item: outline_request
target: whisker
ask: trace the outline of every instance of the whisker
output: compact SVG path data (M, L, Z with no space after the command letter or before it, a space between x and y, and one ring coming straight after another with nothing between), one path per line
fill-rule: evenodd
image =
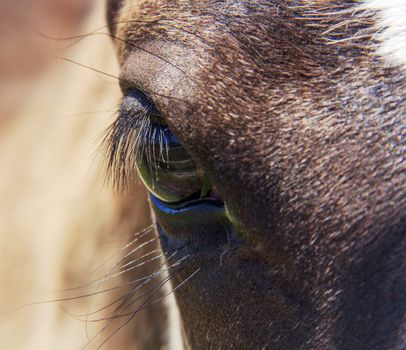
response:
M116 253L111 256L107 261L103 262L103 266L104 265L116 256L130 247L143 238L147 235L154 232L153 229L153 225L151 224L145 228L131 235L135 238L132 240L123 247ZM118 265L121 261L121 260L117 263ZM100 269L101 265L97 268Z
M107 278L112 272L116 270L117 266L133 254L146 246L150 244L159 240L159 237L155 237L139 245L133 249L122 258L116 263L113 266L106 275Z
M63 49L67 49L81 41L91 36L100 34L114 36L106 32L99 32L103 30L108 29L109 25L103 25L89 32L82 34L70 36L60 37L50 35L46 34L35 28L32 28L32 31L39 36L44 39L55 41L70 41L74 40L74 42L68 46ZM166 21L165 26L169 28L175 29L195 37L208 46L213 48L213 45L208 42L207 39L196 33L181 27L177 26L170 22ZM119 21L112 22L112 25L117 25L121 24L132 23L151 24L158 21L136 20L125 20Z
M192 273L192 274L179 284L175 287L171 289L171 291L162 297L156 300L145 306L144 307L143 309L151 306L158 303L167 297L172 294L177 290L179 289L197 274L201 269L200 266L199 268ZM129 313L128 315L134 312L138 312L140 310L136 310L134 311Z
M100 31L100 30L105 29L109 26L103 25L92 31L87 33L71 36L64 37L60 37L49 35L38 30L39 29L33 28L31 29L34 33L41 37L41 38L53 41L66 41L77 40L79 41L95 34Z
M133 314L143 309L158 303L171 294L182 287L185 284L199 272L201 268L200 267L196 270L189 276L183 281L180 283L174 288L172 288L170 292L159 298L150 303L151 304L146 305L142 308L137 308L137 309L124 314L120 314L115 316L116 318L125 317ZM181 269L180 271L176 271L173 275L182 271ZM106 318L105 320L109 319L110 318ZM173 277L172 275L171 278Z
M161 268L176 254L174 253L161 265L159 269L147 276L141 279L142 280L144 280L142 284L135 287L129 292L117 298L112 302L97 310L88 313L84 315L76 315L84 317L97 314L115 304L121 300L124 300L126 304L142 287L146 285L151 281L158 277L163 273L169 271L169 269L178 266L190 256L186 256L180 259L176 262L163 269ZM116 289L124 287L134 283L135 282L139 282L140 280L140 279L127 283L121 286L113 287ZM97 322L110 319L110 318L100 319L96 319L90 320L86 319L86 322ZM125 305L121 304L114 310L117 311Z
M111 113L113 115L120 111L115 108L117 107L114 107L109 110L99 111L92 111L76 113L69 114L63 115L58 116L58 118L66 119L71 118L83 116L90 116L104 114L109 114Z
M161 297L155 300L148 304L146 304L148 300L152 297L168 282L177 274L183 270L176 271L171 274L161 282L161 283L148 298L146 298L138 308L132 311L125 314L117 315L114 317L123 317L130 316L128 320L127 320L103 341L98 348L99 349L121 329L127 325L139 312L151 306L160 302L170 295L183 286L199 272L201 268L200 267L189 275L185 280L180 283L168 293Z
M172 277L179 272L174 272L167 277L161 282L156 286L154 286L154 288L150 295L143 301L139 308L139 309L143 307L167 282L169 282ZM132 313L128 320L127 320L109 335L97 348L98 349L99 349L120 330L124 327L135 317L138 312L133 312L135 313ZM96 337L100 335L109 325L111 325L112 321L120 317L120 318L126 316L122 316L118 315L119 316L114 316L109 318L108 320L109 320L108 324L96 335ZM143 297L146 294L144 293ZM95 339L94 337L93 340Z
M82 63L76 61L72 59L66 58L67 57L56 56L56 58L67 62L72 63L79 66L93 71L97 73L99 73L105 76L113 78L122 82L127 83L127 81L126 80L98 69L96 68L91 67Z
M172 255L165 259L156 271L149 275L144 277L119 286L116 286L118 290L118 288L122 288L133 284L137 284L142 281L141 285L139 285L134 288L133 289L134 293L145 285L147 284L156 277L160 276L164 271L161 270L164 265L179 251L175 251ZM90 312L90 304L87 314L85 315L86 319L86 335L90 342L90 339L88 333L89 316L92 315L96 314L106 309L120 301L121 299L125 298L125 295L115 300L109 304L101 308L100 308L94 312Z
M143 282L139 285L138 285L131 290L131 296L135 294L139 290L153 280L161 275L166 270L159 270L145 277L136 280L129 283L124 284L120 286L117 286L107 291L115 289L126 287L130 285L130 283L135 284L133 283ZM95 315L107 309L117 303L121 300L126 299L130 294L126 293L108 304L94 311L83 314L79 314L75 316L80 317L86 317L86 320L80 319L79 320L87 322L98 322L104 319L100 319L90 320L87 317L91 315Z
M131 82L127 80L109 73L102 71L98 69L76 61L75 60L60 56L56 56L56 58L79 66L93 71L102 75L113 78L119 81L131 86L132 84ZM189 105L190 103L189 101L178 98L174 96L171 96L158 93L153 91L149 91L150 94L153 95L167 99L170 99L178 101Z
M113 321L121 317L117 314L132 298L135 294L135 291L131 291L128 295L126 295L122 303L113 311L109 317L92 320L87 320L87 322L99 322L104 320L108 321L106 325L101 328L89 341L89 342L85 347L91 343L104 331L111 325ZM134 304L136 302L149 293L151 293L141 304L140 308L145 305L147 301L151 299L157 292L178 272L174 272L166 277L159 283L155 285L149 289L140 296L133 300L130 305ZM114 334L127 324L136 315L134 314L125 322L102 343L99 348L104 345L106 341L111 338ZM190 256L187 255L176 262L169 267L177 266ZM185 248L183 247L173 253L167 260L179 251L179 250Z
M189 78L193 81L194 81L186 72L173 63L166 59L144 48L134 44L133 42L126 40L116 36L109 34L105 34L108 36L113 39L120 41L130 46L146 53L166 63L180 72ZM106 33L102 33L100 34L104 34Z
M175 263L169 266L164 270L163 271L159 271L157 276L158 276L172 268L178 266L183 262L190 256L188 255L180 259ZM115 313L119 311L117 310L120 309L124 307L131 299L140 288L137 287L137 290L133 289L128 295L129 298L121 305L119 307L115 312ZM148 291L134 300L133 300L130 305L132 305L148 292ZM110 315L109 317L108 317L104 319L93 320L93 322L97 322L101 320L108 320L112 318ZM126 314L122 316L120 315L115 315L114 318L119 318L127 316L127 314Z
M153 232L153 225L151 225L131 235L137 237L123 247L117 252L113 254L99 265L96 269L89 273L93 275L114 258L135 243L140 239L146 236L146 234ZM83 289L84 288L95 285L104 281L105 280L109 279L108 274L112 272L110 268L109 272L98 278L89 282L76 287L67 288L58 290L53 293L65 292ZM120 264L122 260L118 261L113 267L116 265ZM141 259L145 257L145 255L138 258ZM147 253L148 254L151 252Z
M109 276L108 277L108 278L102 281L101 282L101 283L114 278L120 276L137 268L145 265L148 263L152 262L161 258L162 256L162 254L160 252L159 254L150 259L149 259L138 264L125 269L118 272L113 275ZM144 257L153 253L153 252L157 252L160 250L155 250L155 251L145 254L146 255L142 257ZM132 264L137 260L141 260L140 259L136 259L136 260L131 262L126 265L130 265Z
M117 286L113 287L100 291L89 293L84 294L77 296L70 297L64 298L60 298L43 301L34 302L25 304L19 307L18 310L31 306L52 303L64 302L77 300L86 298L101 294L122 288L139 282L149 278L151 274L149 275L133 281ZM175 255L182 247L176 251L164 261L160 267L161 269L165 264L165 263ZM177 266L178 261L177 263L170 265L170 267Z
M131 261L124 265L119 268L122 269L128 268L128 266L135 267L139 267L155 258L151 258L150 260L144 261L134 266L130 266L137 262L146 257L151 255L155 253L159 253L159 255L157 256L161 257L162 255L159 248L145 254L141 257L136 258L136 259Z

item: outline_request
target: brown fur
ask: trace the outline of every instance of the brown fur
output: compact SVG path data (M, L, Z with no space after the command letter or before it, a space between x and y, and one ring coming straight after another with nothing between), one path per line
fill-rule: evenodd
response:
M401 127L405 101L404 74L398 67L387 67L376 53L374 12L355 11L356 1L243 1L239 2L110 0L108 14L111 33L117 36L116 45L120 61L122 89L137 87L149 95L200 166L209 175L224 198L242 244L230 244L205 250L193 259L181 275L171 281L174 288L199 267L199 273L176 292L186 347L197 349L261 348L284 349L403 349L405 345L404 311L405 307L404 140ZM0 185L2 219L0 223L1 254L0 335L2 347L12 349L76 349L86 345L85 326L53 303L16 310L18 306L33 301L54 299L47 292L81 285L90 278L88 273L127 243L127 237L150 223L143 190L134 182L135 195L114 194L105 184L104 172L94 158L94 140L99 140L111 118L79 114L88 111L110 110L120 98L115 83L66 62L46 71L43 80L23 99L15 121L2 129L0 160L3 168ZM145 310L105 345L103 349L156 349L168 346L165 303ZM63 55L115 75L117 70L107 38L99 36L100 41L92 45L87 39ZM104 285L114 287L157 268L151 265ZM88 313L88 301L81 299L62 305L69 312ZM119 295L113 292L90 298L94 305L105 306ZM120 325L116 324L87 348L95 348ZM84 32L96 29L101 24L91 21ZM93 336L104 322L89 326ZM171 247L162 242L164 253L169 254ZM79 296L76 291L58 296Z
M221 247L210 254L197 257L188 269L201 268L198 276L176 293L187 341L191 348L281 348L400 349L405 346L404 309L406 296L404 221L404 142L401 137L405 98L405 76L399 67L387 67L375 53L377 43L372 40L375 32L374 13L357 10L357 1L243 1L239 2L191 1L128 1L122 5L114 31L120 61L122 89L139 88L148 94L196 161L220 191L243 245L232 248L225 261Z

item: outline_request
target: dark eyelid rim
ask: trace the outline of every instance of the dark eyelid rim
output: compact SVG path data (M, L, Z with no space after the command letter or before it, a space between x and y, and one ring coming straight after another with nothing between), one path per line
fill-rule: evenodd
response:
M148 115L158 118L162 119L162 116L152 99L149 97L147 93L138 88L131 87L126 90L123 94L122 104L125 102L126 98L133 98L137 100L147 111Z

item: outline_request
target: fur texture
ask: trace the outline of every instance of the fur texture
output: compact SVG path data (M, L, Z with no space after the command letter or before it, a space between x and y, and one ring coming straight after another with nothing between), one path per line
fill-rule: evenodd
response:
M185 1L127 1L120 8L117 22L109 24L114 30L121 71L122 90L137 88L149 95L175 133L224 198L228 213L234 225L235 243L208 248L201 237L198 244L191 239L193 249L184 251L193 257L188 266L172 283L179 284L198 268L199 273L175 293L182 319L186 345L194 349L223 348L322 349L403 349L405 345L405 224L404 141L402 137L405 97L405 77L401 67L387 65L376 53L380 17L376 12L360 9L358 1ZM160 242L167 253L176 248L177 242L169 237ZM390 6L385 4L383 13L389 13Z

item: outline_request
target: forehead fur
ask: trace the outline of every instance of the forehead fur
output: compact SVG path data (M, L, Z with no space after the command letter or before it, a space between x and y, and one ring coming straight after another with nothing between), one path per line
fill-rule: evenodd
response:
M187 25L194 32L200 32L207 40L206 35L211 36L218 31L213 26L213 18L216 18L217 26L221 22L231 23L235 26L240 23L248 41L255 41L255 36L259 35L257 28L262 29L264 35L270 39L270 44L274 39L295 46L304 52L314 44L310 51L315 54L319 54L321 47L329 56L337 49L355 50L359 53L361 48L368 55L376 50L376 32L380 29L376 25L377 11L371 7L361 6L359 1L311 1L307 0L295 1L224 1L220 2L204 1L192 1L181 0L168 3L154 0L147 1L125 1L120 20L120 35L129 39L146 40L151 33L148 29L153 25L159 34L164 36L168 39L177 40L175 33L177 28L172 25ZM271 28L279 28L280 32L269 34ZM143 25L138 26L133 23L141 19ZM189 35L186 41L191 40Z
M323 38L333 44L356 44L363 39L363 45L369 45L391 65L406 65L406 2L402 0L390 0L386 1L376 0L350 1L323 1L303 0L301 1L275 1L267 5L292 9L305 21L312 22L312 26L322 27L326 30L320 32ZM167 8L167 4L162 4L158 1L133 1L111 0L115 7L120 6L125 2L126 10L122 12L131 15L139 13L143 8L161 5ZM232 1L228 0L216 4L216 8L225 13L233 13L243 16L247 11L246 5L249 1ZM201 6L200 2L192 2L183 0L175 3L182 7L189 7L191 17L193 11ZM348 29L362 26L363 30L354 30L350 33ZM258 6L265 4L265 2L258 1ZM206 10L210 10L208 4ZM343 35L346 31L347 36ZM365 25L369 26L368 30Z

